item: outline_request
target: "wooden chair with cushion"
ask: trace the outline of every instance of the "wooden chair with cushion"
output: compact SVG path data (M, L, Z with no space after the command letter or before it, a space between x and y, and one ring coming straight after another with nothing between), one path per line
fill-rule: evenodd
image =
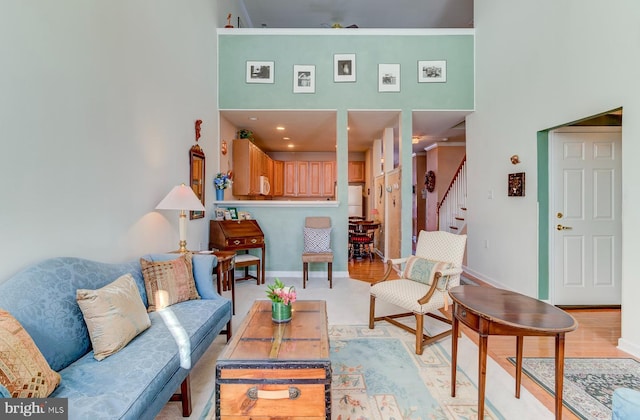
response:
M461 269L466 243L466 236L440 231L431 232L421 231L418 238L415 256L387 260L387 269L382 279L372 284L370 291L370 303L369 328L373 330L375 321L384 320L416 335L416 354L422 354L424 346L451 334L451 328L434 336L430 336L424 333L424 314L451 325L451 321L443 316L439 310L443 308L447 310L451 302L448 291L451 287L459 286ZM400 313L375 317L375 304L377 298L403 308L404 312ZM415 328L400 322L396 319L414 315L416 323ZM394 269L400 272L400 279L388 279Z
M244 268L244 276L239 278L234 279L237 281L252 279L256 279L257 285L264 284L264 280L261 276L261 259L257 256L247 253L242 254L236 254L235 259L235 268ZM256 265L256 276L249 274L249 267Z
M328 263L328 280L331 289L332 287L332 271L333 253L330 247L331 223L330 217L308 217L305 219L304 236L304 248L302 256L303 268L303 288L306 288L306 283L308 279L309 263Z

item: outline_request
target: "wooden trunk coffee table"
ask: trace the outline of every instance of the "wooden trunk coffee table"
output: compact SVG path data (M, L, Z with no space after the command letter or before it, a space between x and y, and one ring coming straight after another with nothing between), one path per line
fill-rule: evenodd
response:
M509 335L516 336L516 398L520 397L523 343L523 336L555 336L555 367L556 371L555 386L556 401L555 406L555 418L562 419L562 401L565 333L576 330L578 323L571 315L556 307L536 299L517 293L497 288L476 286L458 286L451 289L449 293L454 303L453 310L451 382L451 396L455 397L458 331L460 322L479 334L479 370L478 393L478 418L483 420L486 376L487 343L489 335Z
M256 300L240 327L217 360L216 367L216 419L267 419L271 418L330 419L331 395L331 368L327 318L325 301L300 300L293 303L292 321L279 324L271 320L271 300Z

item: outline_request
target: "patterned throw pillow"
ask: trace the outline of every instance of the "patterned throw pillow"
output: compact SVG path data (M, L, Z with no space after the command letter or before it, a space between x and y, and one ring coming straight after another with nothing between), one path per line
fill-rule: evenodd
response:
M76 290L76 298L84 317L89 333L94 352L94 358L99 361L117 352L126 346L132 339L151 326L150 319L135 282L131 274L126 274L104 287L96 290L80 289Z
M200 298L195 285L195 281L193 276L192 259L192 254L188 253L182 255L174 260L152 262L144 259L140 259L147 295L149 313L180 302Z
M446 262L434 261L414 256L410 256L407 260L404 271L404 278L410 279L419 282L429 285L431 285L433 281L436 272L451 268L453 264ZM442 288L448 280L448 276L444 276L439 281L439 287Z
M331 253L330 244L330 238L331 228L312 228L304 227L304 253Z
M0 310L0 382L7 390L11 397L18 398L47 398L60 383L60 375L51 369L48 363L27 332L15 318L8 311Z

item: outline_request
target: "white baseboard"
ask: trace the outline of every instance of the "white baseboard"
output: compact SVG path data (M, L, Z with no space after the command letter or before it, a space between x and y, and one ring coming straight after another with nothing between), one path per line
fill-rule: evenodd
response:
M273 277L284 278L289 278L293 277L302 278L302 271L267 271L264 276L269 278ZM327 271L309 271L309 278L327 278ZM332 273L332 278L348 278L349 276L348 271L335 271L335 269Z
M514 291L509 287L496 280L486 276L467 267L468 266L463 266L463 271L480 280L493 286L499 288Z
M618 344L617 348L623 351L628 353L637 358L640 358L640 345L630 342L629 341L624 339L625 338L621 338L618 340Z

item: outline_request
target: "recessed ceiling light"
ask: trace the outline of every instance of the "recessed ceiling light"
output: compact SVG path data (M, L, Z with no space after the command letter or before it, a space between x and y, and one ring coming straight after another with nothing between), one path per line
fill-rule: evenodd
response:
M277 126L276 129L280 131L284 131L285 129L285 127L281 126Z
M290 140L290 138L288 137L283 137L283 140L287 141L285 140Z
M288 146L286 147L290 148L294 148L294 145L292 144L288 144Z
M255 116L251 116L247 118L252 121L257 121L258 119L259 118Z

